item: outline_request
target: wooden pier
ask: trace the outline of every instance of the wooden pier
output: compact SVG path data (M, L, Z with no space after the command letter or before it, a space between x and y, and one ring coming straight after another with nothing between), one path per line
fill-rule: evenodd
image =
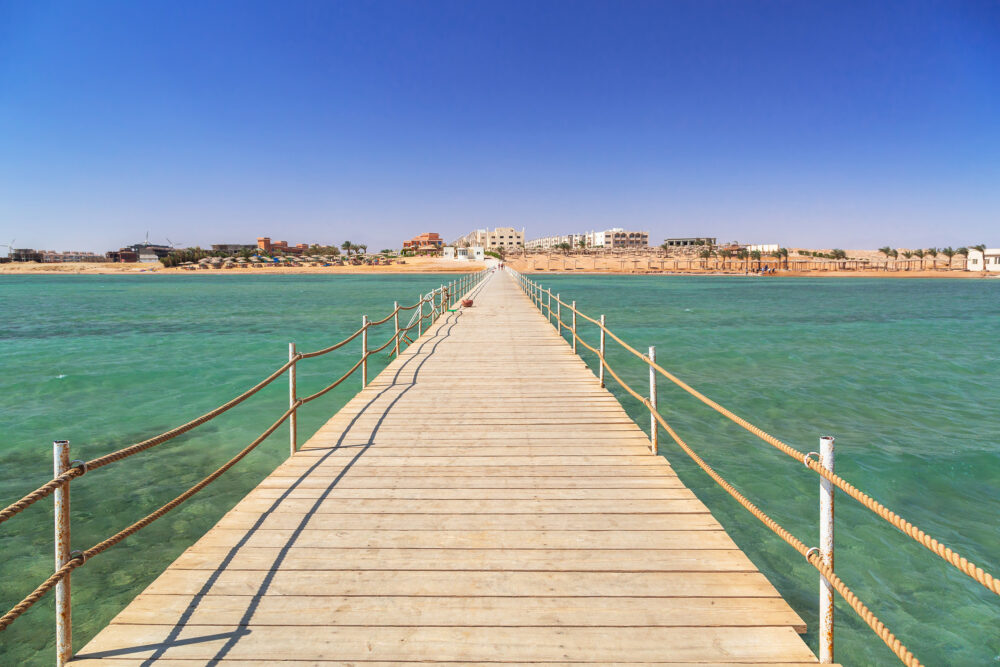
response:
M807 664L817 660L799 636L805 625L664 460L650 453L648 438L504 272L474 289L475 307L448 312L158 578L75 656L77 664L264 664L385 665L405 663L618 664Z

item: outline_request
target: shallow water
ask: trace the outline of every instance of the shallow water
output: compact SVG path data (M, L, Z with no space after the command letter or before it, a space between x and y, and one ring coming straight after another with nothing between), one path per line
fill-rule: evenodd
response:
M837 471L990 572L1000 571L996 518L1000 513L1000 458L995 443L1000 421L1000 281L543 276L542 280L592 314L605 313L614 331L638 347L657 345L658 361L701 390L802 451L814 450L821 434L837 435ZM441 276L0 276L0 502L5 503L50 478L52 439L71 439L73 458L91 458L175 426L229 399L287 360L287 341L311 351L356 331L362 312L380 318L395 300L407 303L441 282ZM845 580L926 664L977 665L1000 661L997 598L841 494L837 501L837 568ZM73 548L87 548L169 500L208 473L266 428L287 404L286 384L280 380L249 402L171 443L91 473L73 485ZM75 642L77 650L154 577L287 455L287 436L283 427L236 468L166 517L90 562L73 576ZM666 417L722 474L806 543L816 543L817 483L815 475L661 380L660 404ZM729 498L661 434L662 451L810 626L815 627L817 577L811 567ZM44 501L0 527L0 607L7 609L52 571L51 501ZM52 604L50 595L0 636L0 664L52 664ZM895 658L843 603L838 603L837 660L847 665L896 664ZM355 363L360 343L300 366L300 393L316 390ZM351 380L302 411L301 442L360 387ZM638 389L648 382L644 368L613 348L608 359ZM638 404L624 397L623 404L645 426L649 421ZM581 323L581 333L594 343L597 335ZM379 345L391 332L372 336Z
M836 472L994 575L1000 572L1000 446L1000 281L720 277L534 276L593 317L605 313L609 328L640 351L655 344L658 363L710 397L801 451L817 450L820 435L836 436ZM1000 663L1000 599L838 491L836 499L836 567L841 577L925 664L978 665ZM756 504L809 545L818 544L818 476L662 379L658 380L659 408L683 439ZM661 429L661 451L809 625L808 643L816 651L817 574L806 561L755 519L695 466ZM836 660L846 665L899 664L895 657L839 597L836 615ZM608 363L638 392L648 391L648 370L609 340ZM648 431L649 413L608 378L608 384L637 421ZM596 327L579 320L579 332L596 347ZM592 367L595 359L580 346Z

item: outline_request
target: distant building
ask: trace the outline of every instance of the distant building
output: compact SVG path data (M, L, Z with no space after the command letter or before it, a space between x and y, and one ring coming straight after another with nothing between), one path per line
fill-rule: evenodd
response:
M450 246L443 247L443 258L461 261L485 261L484 247L480 246L460 247Z
M46 263L66 263L89 262L107 262L106 256L87 251L68 251L58 252L51 250L40 251L42 255L42 261Z
M717 239L713 237L689 237L687 238L669 238L665 240L663 245L670 247L685 247L705 245L713 246L717 245Z
M489 251L495 251L501 248L505 250L519 250L524 248L524 229L519 231L512 227L499 227L492 230L486 229L477 229L456 240L453 244L457 247L470 246L480 246Z
M236 244L212 244L212 250L216 252L224 252L232 254L240 253L245 250L254 251L260 249L260 245Z
M985 252L974 249L969 249L967 265L967 270L975 271L1000 272L1000 248L987 248Z
M758 251L762 253L769 253L774 252L778 250L780 246L776 243L772 244L755 244L747 245L746 249L750 252Z
M155 254L157 258L165 257L171 253L174 249L172 247L168 246L144 243L136 243L122 248L122 250L130 250L136 253L137 256L144 252Z
M436 254L441 253L444 246L444 239L437 233L423 233L416 236L409 240L403 241L403 251L408 251L415 254Z
M554 235L531 240L525 242L525 249L547 249L556 248L563 244L568 244L574 249L580 248L580 242L584 241L584 247L590 247L592 240L588 234L568 234L566 235Z
M140 263L153 264L158 263L160 258L154 251L144 248L138 252L138 262Z
M139 261L139 253L130 248L123 248L116 251L110 251L104 254L106 255L108 261L118 263L134 263Z
M10 253L10 258L12 262L42 262L42 253L34 249L26 248L22 248L20 249L12 249Z
M309 248L309 244L301 243L291 246L285 241L281 240L272 242L269 237L258 237L256 249L262 251L266 254L273 254L277 252L288 254L295 254L300 255Z

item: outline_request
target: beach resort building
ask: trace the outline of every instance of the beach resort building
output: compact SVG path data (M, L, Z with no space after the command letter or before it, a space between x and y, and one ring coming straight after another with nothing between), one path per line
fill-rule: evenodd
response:
M704 246L713 246L717 244L717 238L713 237L688 237L684 238L666 238L663 244L668 248L681 247Z
M505 250L521 250L524 246L524 229L519 231L512 227L497 227L491 231L488 229L476 230L456 240L453 245L457 247L465 247L480 246L487 250L495 251L501 248Z
M1000 273L1000 248L986 248L985 252L970 248L968 254L967 269L970 271L981 271L996 272Z
M67 263L90 262L107 262L106 256L88 251L69 251L57 252L53 250L40 250L42 257L41 261L45 263Z
M309 248L309 244L301 243L291 246L285 241L281 240L272 242L269 237L258 237L257 242L257 249L267 254L273 254L277 252L288 254L295 254L300 255Z
M462 261L485 261L484 247L480 246L460 247L452 246L445 246L443 249L443 258L448 259Z
M403 251L421 255L432 254L439 254L444 246L443 238L437 233L422 233L409 240L403 241Z
M778 250L780 246L776 242L771 244L751 244L746 246L747 251L751 252L758 251L762 253L769 253L774 252Z
M604 231L591 231L579 234L556 235L538 238L525 243L525 249L549 249L556 248L564 244L569 244L572 249L586 248L599 249L620 249L643 248L648 247L649 235L646 231L629 231L622 228L612 228Z

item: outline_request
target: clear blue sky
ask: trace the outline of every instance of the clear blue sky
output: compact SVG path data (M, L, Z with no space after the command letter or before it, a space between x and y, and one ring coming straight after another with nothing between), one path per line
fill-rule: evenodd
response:
M63 2L0 0L0 244L16 238L18 247L106 250L144 237L181 243L251 242L260 234L295 242L366 242L371 248L398 247L403 237L434 230L450 239L478 225L526 226L528 237L614 226L648 229L656 242L667 236L711 235L726 240L834 247L1000 245L1000 2L562 2L346 2Z

